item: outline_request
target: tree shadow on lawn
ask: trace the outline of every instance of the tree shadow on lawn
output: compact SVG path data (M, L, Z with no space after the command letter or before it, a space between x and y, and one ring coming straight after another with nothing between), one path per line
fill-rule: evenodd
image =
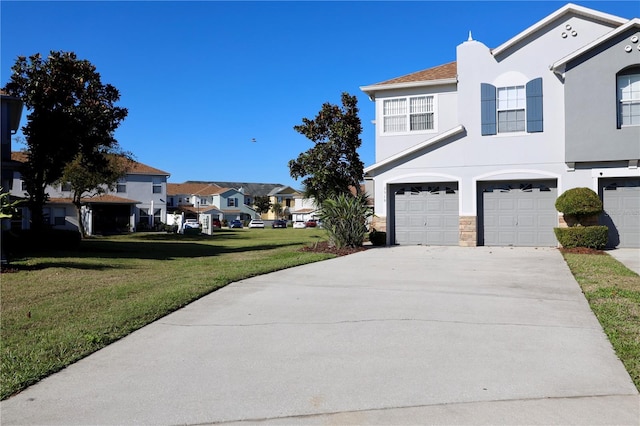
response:
M117 267L98 263L85 263L58 261L53 261L51 262L42 262L34 265L16 264L12 264L10 270L5 272L34 271L36 271L51 268L59 268L83 270L101 271L111 269L117 269Z
M237 247L231 247L213 244L216 240L238 238L231 235L217 236L187 236L171 234L148 234L132 240L120 239L86 239L81 242L78 250L39 250L27 253L19 253L21 258L39 258L54 257L60 259L69 258L130 259L159 260L169 260L181 258L194 258L218 256L224 254L271 250L289 246L304 246L299 242L284 241L280 243L271 241L267 244L245 245ZM19 270L36 269L43 269L47 267L64 267L82 269L105 269L110 267L97 263L91 264L58 261L29 266L23 265L11 265Z

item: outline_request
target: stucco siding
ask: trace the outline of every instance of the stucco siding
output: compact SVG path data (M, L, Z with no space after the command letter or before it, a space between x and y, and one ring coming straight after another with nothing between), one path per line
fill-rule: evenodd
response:
M399 152L418 144L454 127L459 124L456 113L457 109L457 95L455 85L447 85L445 86L437 86L399 90L390 90L376 95L376 145L375 150L377 163ZM433 95L436 103L435 125L433 130L417 132L408 132L400 134L385 134L383 130L383 104L385 99L415 95Z
M640 158L640 126L617 127L617 102L616 73L632 65L640 65L640 51L637 47L638 43L632 44L629 39L633 36L640 36L640 32L635 28L612 39L575 61L569 63L565 72L565 81L566 149L566 162L631 160ZM625 51L626 44L633 46L630 52Z

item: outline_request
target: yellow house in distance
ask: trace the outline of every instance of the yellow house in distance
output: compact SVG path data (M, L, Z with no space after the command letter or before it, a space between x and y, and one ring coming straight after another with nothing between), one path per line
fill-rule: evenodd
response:
M292 220L292 217L295 205L295 199L303 197L303 194L289 186L280 186L272 189L268 194L269 199L272 206L269 211L261 214L262 219L267 220L272 220L281 219ZM276 213L279 209L272 207L279 204L280 208L279 213Z

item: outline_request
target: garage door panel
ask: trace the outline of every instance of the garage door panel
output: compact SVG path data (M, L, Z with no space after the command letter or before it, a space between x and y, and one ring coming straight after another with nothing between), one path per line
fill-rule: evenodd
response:
M541 214L537 216L538 222L538 226L545 227L549 227L553 228L558 226L558 216L557 212L552 214Z
M429 228L436 228L436 229L440 228L444 226L444 222L442 217L438 216L429 216L427 217L426 218L426 227Z
M522 214L518 216L518 226L523 227L528 227L530 228L537 227L537 222L538 224L537 218L531 215L526 214Z
M514 225L515 221L515 217L511 216L503 215L498 217L498 226L503 227L509 227Z
M443 210L442 200L439 200L429 199L426 204L427 212L432 213L441 213L444 209Z
M418 228L422 226L424 222L423 218L420 216L413 215L408 217L409 222L409 226L413 228Z
M521 244L530 246L536 244L536 237L535 232L531 231L532 232L519 231L519 233L518 238L521 243Z
M515 209L516 203L515 205L515 200L511 199L499 199L498 202L498 209L501 211L510 211ZM508 194L502 193L506 197L512 197L512 194Z
M459 225L459 218L456 214L456 216L449 215L443 217L443 226L451 232L452 229L456 234L457 235L458 235Z
M518 210L522 211L523 210L527 210L534 211L538 209L539 207L539 203L532 199L518 199L517 206Z
M413 213L419 213L423 211L423 202L420 200L410 200L409 204L409 208L408 210Z

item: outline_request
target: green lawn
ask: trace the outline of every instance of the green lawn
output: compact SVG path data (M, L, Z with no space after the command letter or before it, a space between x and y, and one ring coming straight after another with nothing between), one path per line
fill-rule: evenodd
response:
M572 272L582 289L592 309L612 344L618 356L625 366L636 386L640 391L640 277L609 255L563 253L564 257Z
M1 339L0 391L3 399L145 325L231 282L281 269L330 258L334 255L299 251L302 246L326 239L324 231L312 229L266 229L219 230L212 236L187 236L175 234L140 233L83 240L79 251L29 254L26 258L12 260L12 266L19 272L2 274L0 285Z

